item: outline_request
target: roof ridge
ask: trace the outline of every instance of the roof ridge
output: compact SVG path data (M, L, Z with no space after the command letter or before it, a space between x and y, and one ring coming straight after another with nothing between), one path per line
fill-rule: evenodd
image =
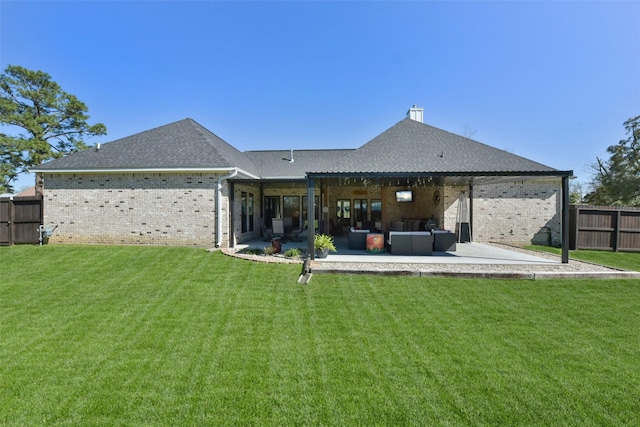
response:
M231 144L195 120L193 119L188 119L193 128L203 140L203 142L230 165L234 164L237 166L246 168L250 165L246 164L237 164L247 162L255 169L258 169L255 163L250 159L241 151Z
M400 122L407 120L414 122L419 125L423 125L444 133L454 136L454 137L464 139L481 145L490 149L497 150L512 156L514 156L532 163L536 163L541 166L548 167L547 165L525 157L507 150L496 147L484 142L471 138L443 129L423 122L419 122L409 118L405 118Z
M194 131L201 136L204 142L211 147L211 148L216 149L215 145L207 135L205 135L204 130L205 128L195 120L188 118L189 119L184 119L189 121L189 125L193 126Z

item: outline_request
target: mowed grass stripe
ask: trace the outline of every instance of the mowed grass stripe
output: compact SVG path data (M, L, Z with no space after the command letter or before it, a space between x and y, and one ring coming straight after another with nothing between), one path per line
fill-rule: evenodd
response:
M3 271L11 272L11 279L0 282L0 425L204 425L262 424L482 425L511 424L636 425L640 420L638 343L640 339L640 284L636 281L553 281L531 282L363 276L315 276L307 287L296 284L299 266L269 265L238 260L192 248L54 246L0 248ZM36 260L38 269L26 267L30 259Z

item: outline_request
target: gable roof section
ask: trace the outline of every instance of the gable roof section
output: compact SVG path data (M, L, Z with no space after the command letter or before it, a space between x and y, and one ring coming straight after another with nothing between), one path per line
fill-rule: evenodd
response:
M256 178L259 172L254 164L241 152L193 120L188 118L111 142L102 144L99 150L94 147L49 162L32 169L35 172L57 171L55 172L128 171L143 170L147 171L160 170L164 171L227 170L235 167L241 170L241 175Z
M246 151L244 153L255 165L263 179L271 180L288 179L306 179L307 172L318 167L331 169L337 166L341 159L353 152L356 149L337 149L335 150L293 150L293 162L290 162L291 156L291 150L285 150Z
M429 175L445 177L496 177L569 176L573 171L561 171L470 139L406 118L396 124L357 149L293 150L294 161L290 162L291 150L262 150L241 152L193 120L185 119L104 144L99 150L93 147L32 168L32 172L82 172L191 171L240 170L237 179L300 180L310 177L323 177L352 175L369 177L384 176L420 176Z
M343 158L341 162L332 164L316 164L314 169L307 171L314 174L383 173L430 173L451 175L462 174L553 174L559 171L552 168L516 155L458 135L406 118Z

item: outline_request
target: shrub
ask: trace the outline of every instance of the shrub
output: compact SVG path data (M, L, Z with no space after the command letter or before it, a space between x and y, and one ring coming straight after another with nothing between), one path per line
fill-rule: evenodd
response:
M314 240L314 247L317 249L327 249L332 252L337 252L334 242L333 236L325 234L316 234Z
M300 249L296 248L289 248L291 249L287 249L284 253L284 256L290 258L296 257L300 257L301 256L301 252Z

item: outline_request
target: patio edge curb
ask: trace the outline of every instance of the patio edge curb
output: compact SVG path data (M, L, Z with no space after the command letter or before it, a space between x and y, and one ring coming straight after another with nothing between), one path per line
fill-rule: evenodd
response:
M495 271L477 272L430 271L422 270L398 270L394 269L362 270L348 270L336 268L312 267L311 270L313 274L381 275L390 276L408 276L430 278L438 278L483 279L526 280L584 279L640 279L640 272L623 271L613 272L503 272Z

